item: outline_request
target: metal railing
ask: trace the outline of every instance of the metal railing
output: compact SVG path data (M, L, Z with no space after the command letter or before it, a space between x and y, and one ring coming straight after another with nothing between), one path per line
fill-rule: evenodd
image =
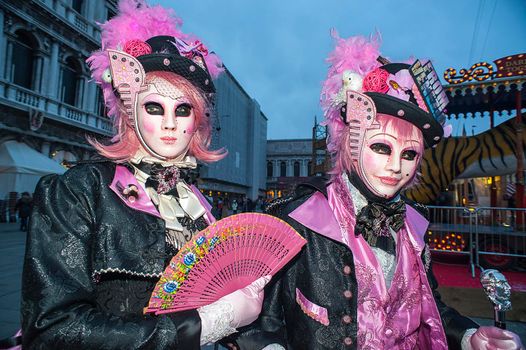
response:
M473 278L477 267L494 267L503 269L513 266L517 258L526 258L526 209L494 207L449 207L429 206L430 214L430 223L426 238L431 250L437 252L445 252L458 255L468 255Z

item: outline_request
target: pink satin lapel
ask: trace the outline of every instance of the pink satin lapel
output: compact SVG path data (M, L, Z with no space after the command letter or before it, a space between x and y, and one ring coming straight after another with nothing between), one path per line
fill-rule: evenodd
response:
M316 192L305 202L288 215L303 225L317 233L318 233L328 238L344 243L342 240L340 227L331 209L327 200L323 194L319 192Z
M162 218L142 186L133 175L126 167L117 164L114 177L112 182L109 186L112 191L116 193L123 202L130 208L144 212L157 217ZM122 191L125 188L130 185L135 185L138 190L138 195L136 200L132 202L125 197Z
M423 216L415 209L409 205L406 205L406 222L408 226L409 230L409 236L414 246L418 253L422 252L425 246L425 242L424 240L425 234L429 225L429 221Z
M190 185L190 187L195 195L196 195L198 199L201 204L205 209L206 213L205 213L208 224L212 224L216 221L215 217L212 215L211 210L212 206L211 205L197 188L196 186L192 185Z

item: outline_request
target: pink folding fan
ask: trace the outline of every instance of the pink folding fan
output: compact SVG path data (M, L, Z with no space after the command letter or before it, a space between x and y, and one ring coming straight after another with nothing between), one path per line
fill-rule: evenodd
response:
M246 286L263 276L274 274L295 256L306 242L292 227L285 222L270 215L255 213L242 213L217 221L199 233L174 256L155 287L145 312L159 314L194 309L211 303L228 294Z

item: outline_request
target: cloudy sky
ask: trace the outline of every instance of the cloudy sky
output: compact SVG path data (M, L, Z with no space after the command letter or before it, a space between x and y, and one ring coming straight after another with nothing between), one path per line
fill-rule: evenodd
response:
M208 47L216 52L250 96L257 100L268 119L268 139L309 138L315 114L320 121L322 113L318 103L321 84L327 69L324 59L334 46L329 34L330 28L335 28L341 36L368 35L378 30L383 38L381 49L383 55L393 61L400 61L412 56L431 59L440 76L448 66L456 69L469 68L474 62L491 61L504 56L526 52L526 0L432 0L410 1L375 0L265 0L150 0L149 3L172 7L184 21L183 30L198 35ZM464 123L468 133L483 131L478 129L485 122L471 118ZM459 132L464 124L456 122L453 133Z

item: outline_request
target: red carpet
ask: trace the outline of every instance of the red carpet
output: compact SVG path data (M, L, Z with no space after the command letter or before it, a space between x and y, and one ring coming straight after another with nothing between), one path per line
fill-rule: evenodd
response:
M433 265L433 271L437 279L440 286L447 287L476 288L482 288L480 283L479 276L480 270L476 269L476 278L471 278L471 272L468 265L458 265L438 263L434 262ZM526 273L521 272L501 271L504 274L512 288L512 291L519 292L526 292Z

